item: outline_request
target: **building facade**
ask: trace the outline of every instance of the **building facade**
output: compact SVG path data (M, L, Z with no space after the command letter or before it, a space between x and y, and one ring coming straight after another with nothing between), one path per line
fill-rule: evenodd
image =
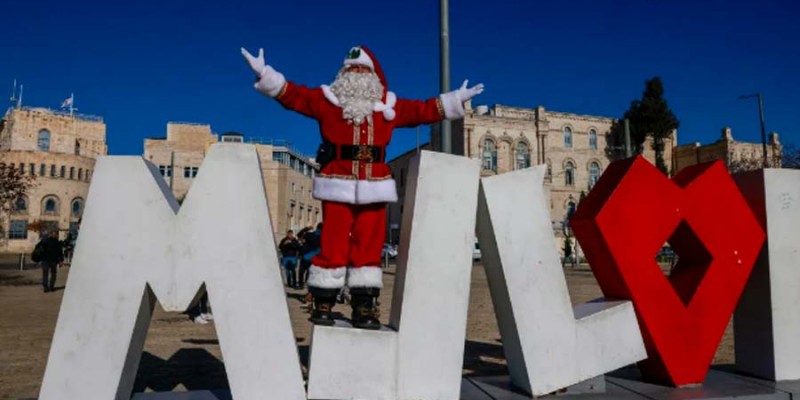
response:
M734 140L731 127L726 127L721 130L721 138L712 144L702 145L698 142L675 147L673 154L673 170L677 173L686 167L714 160L722 160L732 173L762 168L764 161L764 146L760 143L742 142ZM777 168L781 167L782 146L777 133L773 132L769 134L767 145L767 166Z
M35 225L43 226L48 230L59 230L62 238L70 231L77 232L97 156L107 155L106 126L101 117L67 113L41 108L18 107L8 110L0 123L0 168L16 168L24 174L35 178L34 184L25 197L17 200L10 215L3 216L0 244L0 253L29 253L40 236L29 228Z
M308 226L313 226L322 221L321 207L320 202L312 198L312 182L317 170L316 163L282 143L271 141L252 140L248 142L255 146L259 156L275 237L279 239L290 229L297 231ZM245 139L242 135L234 133L216 135L208 124L201 124L172 122L167 124L167 137L153 138L144 140L144 158L154 163L178 200L182 201L199 171L205 155L212 144L220 142L244 143Z

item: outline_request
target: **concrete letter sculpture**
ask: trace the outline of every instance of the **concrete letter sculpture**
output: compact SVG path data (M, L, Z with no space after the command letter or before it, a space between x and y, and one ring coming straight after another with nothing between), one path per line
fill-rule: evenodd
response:
M258 157L253 146L239 144L217 144L212 147L181 209L154 166L140 157L106 157L99 159L90 190L71 272L60 312L39 398L43 400L79 399L86 400L129 399L156 297L167 311L186 311L204 282L215 311L215 324L232 393L237 400L272 398L293 400L305 398L297 351L283 291Z
M632 304L628 301L589 303L572 308L565 278L554 243L548 208L542 186L545 166L539 166L488 178L482 178L478 212L478 234L484 263L512 380L516 386L536 396L543 395L644 359L646 354Z
M800 312L797 307L800 302L800 240L792 234L800 224L800 171L781 169L764 169L735 176L737 182L767 234L767 240L736 310L734 319L736 364L737 368L751 374L775 381L800 379Z
M367 331L334 327L315 326L311 351L308 392L310 399L455 400L459 398L466 328L479 174L479 164L474 160L443 154L424 151L411 165L404 209L397 274L394 287L390 324L395 330Z
M671 181L641 157L612 163L589 195L580 205L571 223L606 297L631 300L636 310L649 358L639 364L645 378L677 386L702 383L719 343L749 276L764 240L764 233L736 185L721 162L702 164L685 169ZM667 278L654 260L656 255L667 240L679 257L679 262Z

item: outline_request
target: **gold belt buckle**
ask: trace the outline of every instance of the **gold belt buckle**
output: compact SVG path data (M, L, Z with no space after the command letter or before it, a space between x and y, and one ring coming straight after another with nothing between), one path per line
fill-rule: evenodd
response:
M373 162L373 156L369 146L363 145L359 145L358 148L357 154L355 158L359 161L368 162Z

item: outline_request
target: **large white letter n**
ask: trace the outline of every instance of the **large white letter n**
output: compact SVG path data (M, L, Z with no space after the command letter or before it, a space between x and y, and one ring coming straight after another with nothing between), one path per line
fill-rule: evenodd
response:
M215 324L232 393L235 399L258 399L269 393L271 398L301 399L305 397L297 352L283 292L258 156L253 146L240 144L217 144L212 147L179 212L178 205L155 167L140 157L106 157L99 159L89 193L80 236L57 324L39 399L129 399L156 296L166 311L184 311L191 303L204 282L215 313Z

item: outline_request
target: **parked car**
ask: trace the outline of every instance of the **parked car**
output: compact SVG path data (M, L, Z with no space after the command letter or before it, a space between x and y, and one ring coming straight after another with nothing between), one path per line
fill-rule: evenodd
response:
M397 245L393 245L389 243L385 243L383 247L381 256L385 258L388 254L388 257L392 259L396 257L398 253L397 250Z

